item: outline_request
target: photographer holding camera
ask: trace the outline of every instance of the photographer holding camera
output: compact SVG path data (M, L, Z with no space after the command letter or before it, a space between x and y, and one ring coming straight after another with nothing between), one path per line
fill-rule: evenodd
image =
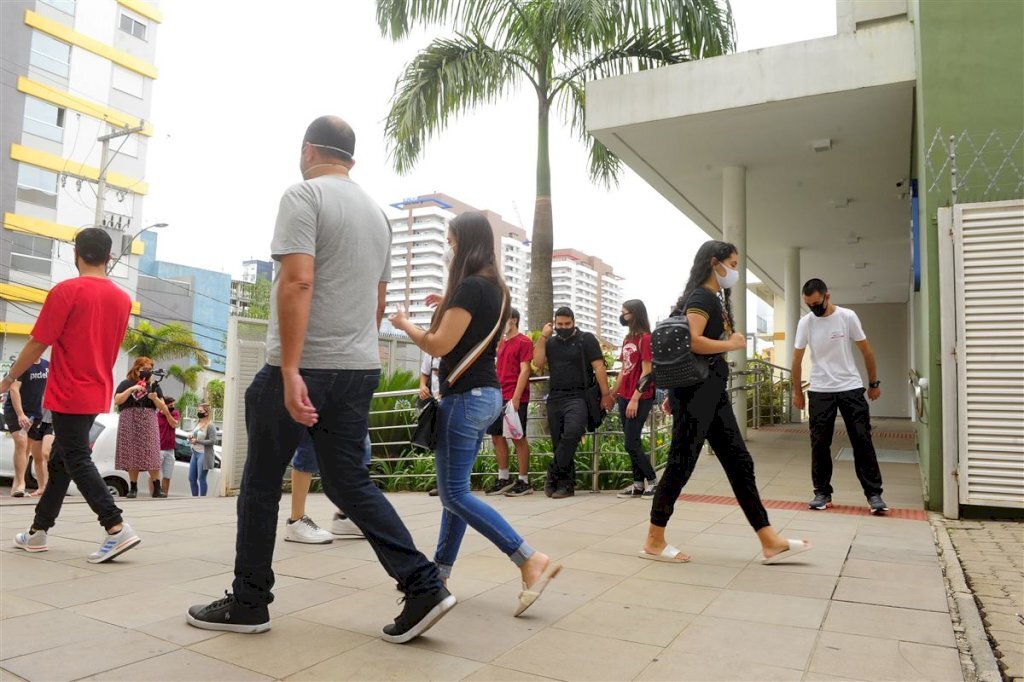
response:
M145 469L149 474L153 498L164 498L168 496L161 490L161 454L157 411L166 409L158 379L163 376L163 372L154 372L154 363L149 357L138 357L134 362L125 380L120 383L115 392L114 401L119 413L119 418L115 464L117 469L128 471L131 488L126 497L137 498L139 472Z

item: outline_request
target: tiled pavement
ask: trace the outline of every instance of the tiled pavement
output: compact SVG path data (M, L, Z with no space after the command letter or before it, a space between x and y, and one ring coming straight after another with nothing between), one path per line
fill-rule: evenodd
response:
M253 636L205 632L184 624L184 608L219 596L229 586L234 537L233 499L125 500L125 513L144 543L112 565L89 565L83 558L98 542L96 522L85 504L69 503L51 536L49 553L30 555L8 548L12 535L29 524L31 504L2 505L0 568L0 679L236 680L279 679L601 680L768 679L962 680L962 674L930 526L926 521L771 508L772 522L786 534L811 540L816 548L796 564L760 565L757 542L736 505L681 502L669 527L669 539L694 556L690 565L657 564L636 558L646 529L647 504L610 495L580 493L560 502L537 494L523 498L487 498L535 545L567 566L543 598L521 619L511 617L518 588L514 566L482 538L470 531L450 586L461 603L425 637L400 647L379 640L379 629L399 612L394 587L364 541L348 540L321 547L279 542L275 567L278 577L271 632ZM807 436L751 431L759 483L766 499L800 501L808 496ZM419 494L390 495L423 551L431 553L439 523L438 499ZM883 464L888 503L895 507L921 509L917 466ZM705 456L685 493L699 495L731 494L715 458ZM863 505L849 461L836 463L837 503ZM326 523L332 509L318 494L310 500L310 515Z

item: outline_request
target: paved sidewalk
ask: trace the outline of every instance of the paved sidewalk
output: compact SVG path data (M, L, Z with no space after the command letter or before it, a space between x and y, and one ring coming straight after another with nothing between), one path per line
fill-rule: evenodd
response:
M944 522L978 606L1002 672L1007 679L1016 680L1024 679L1024 615L1024 550L1024 521L992 521L946 520Z
M647 503L584 492L561 502L537 494L523 498L487 498L537 547L565 563L566 569L524 618L512 618L518 587L516 568L479 535L468 533L450 586L461 603L425 637L400 647L379 640L380 628L399 612L394 586L364 541L348 540L321 547L278 542L275 567L278 577L271 632L253 636L197 630L184 623L184 609L220 596L230 583L236 507L233 499L124 500L123 507L144 543L111 565L89 565L84 558L99 540L95 520L84 503L68 503L46 553L31 555L9 548L10 538L30 522L32 505L5 503L0 510L0 677L5 679L238 680L288 679L593 680L833 680L962 680L961 668L931 528L927 521L864 515L850 462L837 462L837 479L858 514L778 508L807 497L807 436L761 432L750 436L761 487L775 503L769 511L774 524L787 535L811 540L816 548L794 564L760 565L757 541L735 504L680 501L668 538L694 556L690 565L655 564L636 557L646 531ZM389 495L423 550L431 554L439 524L439 502L423 494ZM917 475L916 465L883 464L890 505L921 508L920 493L901 492ZM723 473L713 457L703 457L687 494L726 495ZM310 499L310 516L326 524L332 509L323 495Z

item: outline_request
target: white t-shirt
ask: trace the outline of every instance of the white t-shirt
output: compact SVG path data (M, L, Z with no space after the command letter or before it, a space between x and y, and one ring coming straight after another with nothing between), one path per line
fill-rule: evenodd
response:
M810 314L802 318L798 323L794 345L796 349L803 349L810 345L812 366L809 390L817 392L839 392L863 388L864 384L854 359L853 344L866 339L860 320L854 311L837 306L831 315L820 317Z
M423 375L429 376L432 395L436 398L440 398L440 387L439 376L440 358L433 358L429 355L423 352L420 372Z

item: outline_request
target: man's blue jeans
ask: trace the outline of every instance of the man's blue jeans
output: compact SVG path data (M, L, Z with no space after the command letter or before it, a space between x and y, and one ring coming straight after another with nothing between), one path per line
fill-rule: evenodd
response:
M313 439L325 495L363 531L385 570L410 597L428 594L442 588L437 567L416 549L413 539L388 500L371 480L364 458L371 398L379 383L380 371L376 370L301 370L310 400L318 412L319 422L308 430ZM238 522L233 590L236 599L245 606L261 606L273 601L274 574L271 568L284 473L306 428L292 420L285 407L281 368L267 365L257 374L246 393L246 421L248 437L248 452L237 507Z
M470 476L486 428L496 419L502 408L501 390L494 388L475 388L463 393L447 395L441 400L438 430L438 443L435 453L439 496L444 508L435 559L443 576L449 577L468 524L489 540L519 567L533 554L533 550L498 512L470 492Z

